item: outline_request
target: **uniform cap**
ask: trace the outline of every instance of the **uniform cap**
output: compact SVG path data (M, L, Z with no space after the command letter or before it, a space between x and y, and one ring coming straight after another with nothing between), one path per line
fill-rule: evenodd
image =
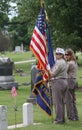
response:
M63 48L57 48L56 51L56 53L59 53L65 55L65 52Z

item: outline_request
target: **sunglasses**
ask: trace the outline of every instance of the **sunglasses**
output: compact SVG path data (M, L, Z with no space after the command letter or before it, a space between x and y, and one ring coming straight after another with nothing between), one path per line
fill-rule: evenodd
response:
M56 55L61 55L61 53L56 53Z
M69 54L65 54L65 56L69 56Z

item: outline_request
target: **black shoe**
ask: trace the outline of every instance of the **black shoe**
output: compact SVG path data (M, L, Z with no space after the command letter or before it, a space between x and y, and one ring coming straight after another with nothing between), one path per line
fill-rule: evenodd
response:
M75 121L79 121L79 118L75 118Z
M69 118L70 121L78 121L80 119L76 118Z
M75 119L69 119L69 121L75 121Z
M71 121L74 121L76 119L72 118L69 117L68 119Z
M55 124L64 124L66 122L64 121L54 121Z

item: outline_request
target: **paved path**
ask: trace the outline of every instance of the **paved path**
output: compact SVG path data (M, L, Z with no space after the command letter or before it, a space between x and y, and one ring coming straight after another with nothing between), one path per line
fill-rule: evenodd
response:
M16 125L8 126L8 129L19 128L24 127L24 125L22 124L18 124Z
M23 61L13 62L16 64L27 63L31 62L35 62L37 60L35 59L31 60L29 60Z
M24 127L28 127L22 124L15 124L17 125L8 126L8 129L12 129ZM32 123L34 124L30 124L33 125L41 125L43 123Z

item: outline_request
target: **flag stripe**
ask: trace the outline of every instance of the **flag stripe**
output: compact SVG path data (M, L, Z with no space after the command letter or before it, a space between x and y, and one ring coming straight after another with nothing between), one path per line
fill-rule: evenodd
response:
M42 46L41 47L39 42L38 44L37 38L36 40L33 36L32 38L32 41L33 45L37 47L39 49L36 51L40 54L38 55L41 55L45 58L44 48ZM34 45L34 43L35 43L35 44ZM39 50L39 53L38 51Z
M30 46L30 48L33 52L40 62L41 66L43 66L43 70L44 69L46 68L45 59L43 60L41 57L40 53L37 52L38 48L37 49L36 45L34 49L34 45L32 46ZM43 56L43 58L44 58L44 57Z
M40 59L40 61L42 65L43 66L45 66L42 68L46 69L47 60L46 59L46 39L41 33L38 29L39 28L35 27L34 31L31 42L30 46L30 50L32 47L33 53L34 51L37 57L39 61ZM38 55L37 56L37 54L38 54Z
M41 46L43 45L44 46L44 49L46 48L46 39L45 36L41 34L41 33L35 25L34 34L36 34L37 38L39 39L40 43L42 43L40 44ZM41 45L41 44L43 44Z

